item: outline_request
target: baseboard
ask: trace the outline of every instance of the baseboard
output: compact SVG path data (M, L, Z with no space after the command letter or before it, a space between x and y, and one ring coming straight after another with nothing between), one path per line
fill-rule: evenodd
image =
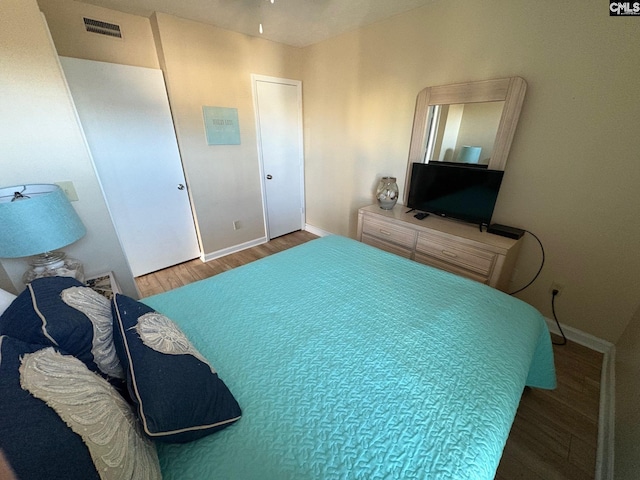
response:
M609 342L577 329L560 323L562 330L567 338L568 339L574 342L604 354L608 352L613 348L613 344ZM550 331L555 334L560 335L560 331L555 321L549 318L545 318L547 324Z
M333 233L327 231L314 226L309 224L305 224L304 230L321 237L333 235Z
M256 239L236 245L210 253L201 255L201 259L204 263L218 258L250 248L259 245L263 244L267 242L267 237L261 237Z
M610 350L604 353L601 378L598 433L598 446L596 460L596 469L595 480L613 480L614 476L614 461L615 457L614 453L615 439L615 345Z
M613 480L614 470L615 416L615 346L609 342L571 327L561 324L561 328L567 339L596 351L603 353L603 360L601 373L598 430L598 444L597 448L595 480ZM546 317L547 324L551 332L560 335L560 331L555 321Z
M268 240L265 236L237 245L206 254L201 255L201 259L204 263L215 259L247 249L252 247L266 243ZM332 233L313 226L308 224L305 224L304 230L321 237L326 236L333 235Z

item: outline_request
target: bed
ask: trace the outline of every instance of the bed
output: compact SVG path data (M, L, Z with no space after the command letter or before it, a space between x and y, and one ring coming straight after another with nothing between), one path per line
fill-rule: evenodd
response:
M384 478L493 479L524 387L556 388L551 339L542 315L528 304L482 284L405 259L340 236L328 236L184 287L142 300L143 305L173 320L204 358L210 362L242 408L242 417L231 425L201 439L184 443L155 443L163 479L295 479Z

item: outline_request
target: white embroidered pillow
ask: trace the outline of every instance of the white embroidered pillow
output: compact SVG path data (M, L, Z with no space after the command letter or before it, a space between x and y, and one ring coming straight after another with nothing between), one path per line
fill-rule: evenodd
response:
M114 378L123 379L124 375L113 346L112 335L113 325L109 300L71 277L46 277L35 280L17 297L0 317L0 333L33 344L53 346L78 358L92 370Z
M131 408L107 381L89 370L84 364L74 357L60 354L51 347L24 355L20 369L21 387L50 406L73 431L81 437L88 448L96 469L102 480L161 480L161 474L155 447L151 441L141 434L139 424Z
M85 314L91 322L93 333L91 352L95 363L102 372L109 376L124 379L124 374L113 344L113 323L110 300L88 287L75 287L68 288L62 291L61 298L68 305Z
M70 429L54 410L22 388L20 380L21 359L27 354L41 350L47 346L30 344L8 336L0 336L0 449L19 480L64 479L100 480L87 447L79 436Z

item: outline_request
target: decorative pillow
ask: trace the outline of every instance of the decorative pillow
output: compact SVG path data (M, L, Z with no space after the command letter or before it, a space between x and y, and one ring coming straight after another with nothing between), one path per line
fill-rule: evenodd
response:
M76 478L95 480L100 478L94 466L87 447L79 436L69 429L56 413L42 401L34 397L20 387L20 356L46 348L41 345L32 345L7 336L0 336L0 447L19 480L39 480L45 478L53 480L65 480Z
M158 459L154 444L141 433L139 424L131 408L127 403L106 380L92 372L79 360L71 356L65 356L49 347L38 351L24 355L20 369L20 380L22 388L44 402L55 411L71 430L81 437L88 450L94 465L102 480L158 480L162 478ZM68 457L69 463L74 463L74 457ZM76 474L72 478L85 478Z
M125 371L129 393L135 404L145 432L150 437L159 441L180 443L197 439L226 427L240 418L241 410L237 402L227 387L207 361L194 347L174 322L147 306L123 295L116 294L112 300L114 324L114 340L119 357Z
M11 304L0 317L0 333L31 343L60 347L64 351L75 356L87 365L90 369L115 378L125 378L113 345L112 336L113 324L109 300L70 277L47 277L34 280Z

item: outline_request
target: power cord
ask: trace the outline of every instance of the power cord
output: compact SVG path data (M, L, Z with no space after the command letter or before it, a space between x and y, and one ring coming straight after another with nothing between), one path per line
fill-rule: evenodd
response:
M567 339L561 327L555 312L555 300L558 294L559 294L559 290L557 289L553 289L552 292L552 297L551 302L553 317L556 322L557 325L563 339L562 342L553 342L552 341L553 345L557 345L561 346L566 345L567 341Z
M540 239L532 232L528 230L523 230L527 233L534 237L537 241L540 247L542 257L540 265L536 273L532 279L525 285L519 289L512 292L508 294L513 295L522 291L530 286L539 276L542 270L545 263L545 251L542 243ZM561 346L566 345L567 339L558 320L555 310L555 300L559 293L559 289L553 289L551 302L553 317L557 325L562 337L562 342L551 342L555 345Z
M509 293L509 295L513 295L522 291L530 286L538 277L545 263L545 251L543 245L541 241L533 232L527 230L523 230L527 233L534 237L537 241L540 247L542 256L541 263L539 268L537 272L531 280L524 286L517 290L513 292Z

